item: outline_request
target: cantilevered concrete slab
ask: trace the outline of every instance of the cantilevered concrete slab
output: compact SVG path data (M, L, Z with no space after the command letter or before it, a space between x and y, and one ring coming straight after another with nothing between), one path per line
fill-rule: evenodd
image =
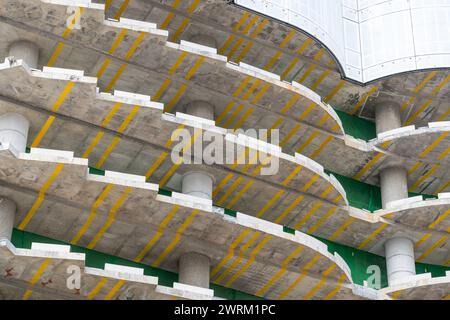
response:
M0 239L0 268L6 272L6 276L1 279L0 287L10 285L19 289L9 299L47 299L92 299L96 297L102 297L112 290L114 282L120 281L122 285L119 293L113 298L127 300L164 300L176 298L185 299L220 299L212 295L201 294L201 288L181 286L176 284L174 288L158 284L158 277L145 275L143 269L117 264L106 263L103 269L86 266L86 254L73 252L69 245L59 245L44 243L32 243L31 249L17 248L9 241L5 239ZM36 283L32 280L39 268L44 271ZM74 287L78 274L80 288ZM103 286L96 286L102 280Z

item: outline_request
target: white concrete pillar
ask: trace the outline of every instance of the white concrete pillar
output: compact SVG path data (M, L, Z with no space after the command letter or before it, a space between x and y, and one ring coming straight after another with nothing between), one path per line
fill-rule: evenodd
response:
M210 200L212 199L212 192L213 188L214 180L212 176L206 173L197 171L193 171L185 174L182 179L182 193Z
M29 127L30 123L25 117L20 114L14 113L7 113L0 116L0 142L4 143L8 142L19 152L25 152L26 148Z
M205 288L209 289L210 277L210 260L207 256L193 252L184 254L180 257L179 264L179 283Z
M198 34L193 36L188 40L191 42L205 46L215 48L217 48L217 45L216 40L212 37L208 35L204 34Z
M409 198L408 197L407 172L405 168L399 167L392 167L384 169L380 172L380 185L381 189L382 205L385 209L388 202Z
M4 197L0 197L0 239L5 239L11 240L12 233L14 225L15 215L16 209L16 205L13 201L9 199Z
M11 46L9 50L9 56L13 56L17 59L21 59L31 68L35 69L38 67L39 51L39 47L33 43L25 40L14 42Z
M415 269L414 246L414 242L406 237L398 237L388 240L385 244L385 250L387 269L388 277L388 281L389 285L393 285L395 281L403 279L406 277L414 276L416 273Z
M186 106L186 113L193 116L199 117L210 120L214 120L214 106L209 103L205 101L199 101L201 100L197 101L194 101L190 103Z
M400 107L394 103L388 103L384 104L376 105L375 114L376 126L377 134L399 128L402 126L401 120L401 116Z

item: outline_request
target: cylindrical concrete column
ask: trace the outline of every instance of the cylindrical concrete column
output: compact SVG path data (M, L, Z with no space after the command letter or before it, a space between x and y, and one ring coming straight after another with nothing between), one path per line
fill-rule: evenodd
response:
M185 174L182 179L182 193L210 200L212 199L212 192L213 188L214 180L211 175L203 172L196 171L190 172Z
M381 189L382 205L385 209L388 202L409 198L408 197L407 172L405 168L399 167L392 167L384 169L380 172L380 183Z
M388 282L390 286L396 281L402 279L406 277L414 276L416 273L415 269L414 246L414 242L408 238L402 237L399 237L388 240L385 244L385 251L387 268L388 278Z
M391 104L381 104L376 106L375 113L376 126L377 134L396 129L402 127L401 118L401 114L399 106L393 103Z
M0 197L0 239L5 239L11 240L12 233L14 225L15 214L16 210L16 205L13 201L9 199L4 197Z
M205 101L199 101L201 100L197 101L194 101L190 103L186 106L186 113L193 116L199 117L210 120L214 120L214 106L209 103Z
M208 35L204 34L198 34L193 36L192 36L189 41L195 43L205 46L211 47L213 48L217 48L217 44L215 39L212 37Z
M20 114L12 113L7 113L0 116L0 142L8 142L12 144L15 149L19 152L25 152L29 127L30 123L25 117Z
M179 262L179 282L183 284L195 286L209 289L210 275L210 260L208 256L192 252L191 253L187 253L181 256Z
M31 68L35 69L38 67L39 51L38 46L33 43L28 41L23 40L21 41L14 42L11 46L9 50L9 56L13 56L17 59L21 59Z

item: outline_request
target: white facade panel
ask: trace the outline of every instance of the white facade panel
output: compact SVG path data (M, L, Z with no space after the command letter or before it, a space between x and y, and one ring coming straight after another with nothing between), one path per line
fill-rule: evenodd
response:
M237 4L290 24L310 34L322 42L335 56L342 67L346 77L364 83L368 82L387 76L403 72L433 68L450 68L450 0L235 0Z

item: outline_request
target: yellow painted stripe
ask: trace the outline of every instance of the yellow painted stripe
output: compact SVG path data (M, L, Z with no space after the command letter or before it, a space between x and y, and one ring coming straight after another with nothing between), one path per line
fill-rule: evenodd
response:
M85 233L94 220L97 215L97 210L111 191L114 186L113 184L108 184L102 191L92 206L90 211L90 215L88 217L86 221L81 228L74 238L69 242L74 245L78 243L78 242Z
M175 16L176 15L172 12L169 12L169 13L166 17L164 21L161 25L162 30L163 29L166 29ZM176 9L181 4L181 0L175 0L172 6L173 9Z
M309 300L325 283L329 274L330 273L336 268L336 264L332 264L324 273L324 274L318 284L311 289L303 298L305 300Z
M241 275L243 273L247 270L254 261L256 258L257 253L259 252L272 237L271 235L266 235L263 239L251 253L251 257L250 258L244 266L237 272L225 283L225 287L230 287Z
M419 156L420 158L424 158L426 156L439 145L442 141L444 139L448 136L449 132L445 132L441 134L436 141L435 141L424 150Z
M307 270L312 267L315 263L320 257L320 255L316 254L308 263L302 270L300 274L296 279L287 289L283 291L277 299L277 300L281 300L285 298L291 292L294 290L306 275Z
M138 36L128 51L125 56L125 60L127 61L131 59L132 55L134 54L136 50L143 40L146 34L145 32L140 32Z
M189 81L192 77L198 70L205 60L205 57L199 57L196 61L193 66L188 72L185 78L185 79Z
M263 208L259 210L259 211L256 215L257 218L259 218L263 216L267 210L269 210L278 199L284 194L284 190L279 190L266 204Z
M188 54L187 52L183 51L177 59L174 64L169 70L168 73L169 75L173 75L180 66Z
M291 260L300 254L303 249L304 249L304 245L302 245L298 247L283 261L281 265L281 269L265 284L262 288L257 291L255 295L260 296L261 296L271 287L272 287L287 270L287 267Z
M157 241L158 241L165 229L176 213L180 207L181 206L175 205L164 219L158 227L158 231L155 234L146 245L140 252L133 261L136 262L140 262L153 247Z
M39 192L38 196L34 203L32 207L27 213L25 217L19 225L18 228L20 230L24 230L39 208L41 204L45 198L45 194L50 186L54 181L60 173L64 166L64 164L57 164L54 170L48 179L43 185Z
M153 101L160 101L161 97L164 93L168 87L170 85L171 81L170 79L166 79L155 94L152 98Z
M439 161L444 159L450 152L450 147L446 149L442 154L438 156L437 160L439 160Z
M308 138L296 151L297 153L301 153L315 138L316 136L317 138L318 132L316 131L312 133Z
M227 255L222 259L220 263L215 266L211 272L210 275L211 278L215 276L222 268L228 260L232 257L233 257L235 248L238 246L250 231L250 229L245 229L232 243L229 248L228 251Z
M130 0L124 0L124 1L116 14L114 18L115 20L119 20L122 15L126 9L128 5Z
M326 69L313 84L311 87L312 90L316 90L324 80L331 72L329 69Z
M105 223L88 245L88 249L93 249L104 234L109 228L115 220L115 216L118 210L123 204L128 196L132 191L133 190L131 187L127 187L122 193L118 199L114 204L108 214L108 217Z
M285 146L292 137L298 132L301 127L300 125L296 124L294 128L288 133L280 143L281 148L282 147Z
M388 225L384 223L383 223L368 237L358 246L358 249L362 249L378 234L385 229Z
M165 152L164 151L152 165L148 170L145 175L147 180L151 177L156 170L166 158L168 155L169 154Z
M110 92L114 86L125 70L127 66L126 64L122 64L119 68L118 70L105 89L105 92Z
M421 255L417 260L419 262L420 262L430 255L430 254L440 246L445 243L448 239L448 237L447 236L443 236L434 244Z
M324 300L330 300L332 298L339 292L343 285L344 279L345 281L346 275L344 274L339 278L338 283L335 289L334 289L328 294L324 297Z
M349 227L354 221L354 219L355 218L351 217L335 231L329 239L330 240L332 241L337 239L347 227Z
M258 238L261 233L262 232L255 232L252 236L247 243L246 243L240 248L239 253L237 259L235 259L231 265L227 267L224 271L215 281L217 283L221 283L226 276L233 270L237 267L244 258L244 254L248 249Z
M450 80L450 73L432 92L432 96L434 96L438 94L441 90Z
M254 180L250 180L238 193L228 204L227 206L228 208L232 208L237 202L248 190L254 183Z
M423 236L422 237L420 240L415 243L415 247L417 248L419 247L427 241L432 235L431 233L428 233Z
M360 109L367 101L378 89L378 87L376 86L374 86L363 96L355 106L350 113L351 114L353 115L357 113Z
M337 207L331 207L324 216L317 221L317 223L308 230L308 233L315 233L320 226L337 210Z
M325 97L324 101L325 103L329 103L334 97L342 88L345 84L346 82L345 80L341 80L331 92Z
M322 202L316 202L313 206L307 213L294 227L296 229L300 229L301 227L322 205Z
M220 205L222 205L224 202L231 194L239 185L242 181L243 179L244 178L240 177L238 179L233 182L233 183L227 190L224 194L218 201L217 203Z
M445 191L450 185L450 181L449 181L443 185L437 192L437 193L441 193Z
M231 124L236 118L240 112L241 112L244 107L243 103L237 106L237 107L231 115L223 125L224 128L229 128Z
M251 102L254 104L257 104L270 87L271 86L270 83L266 83L260 91L255 96Z
M437 165L434 165L428 172L428 173L421 177L417 182L413 184L409 190L412 192L415 190L427 179L441 166Z
M311 159L315 159L325 148L333 139L333 136L329 136L319 147L310 157Z
M236 130L240 128L241 128L242 125L247 119L254 111L254 109L252 108L248 108L244 114L241 118L235 125L233 128Z
M92 300L100 291L104 286L107 283L108 279L103 277L97 284L93 289L87 296L88 300Z
M435 77L438 72L436 71L434 71L430 73L425 77L425 79L412 91L417 94L418 93L422 90L422 88L426 86L429 82L430 81Z
M428 100L419 108L409 117L405 124L408 125L412 124L423 111L430 106L433 101L431 100L432 99Z
M48 258L46 258L41 264L38 269L36 273L33 276L29 283L30 286L34 286L36 283L40 278L45 271L49 264L51 260ZM28 300L32 293L32 292L29 288L25 293L22 298L24 300Z
M105 297L104 299L107 300L111 300L125 283L127 283L123 280L119 280L111 290Z
M185 92L187 88L187 86L186 84L182 84L176 93L173 97L165 107L165 112L170 112Z
M194 210L193 210L189 217L187 217L183 223L178 229L176 232L176 235L172 241L157 258L153 264L152 265L152 266L157 267L164 261L168 254L173 251L173 250L180 240L182 235L186 228L188 228L191 224L196 216L200 213L200 210L196 209Z
M301 195L295 199L280 215L274 222L278 224L281 223L286 217L288 215L292 212L292 210L296 208L301 201L302 201L304 197L305 196Z
M355 179L359 180L375 163L383 157L383 154L381 153L379 153L370 161L369 162L359 173L355 175Z
M184 18L180 25L177 29L173 35L171 39L171 41L176 42L180 36L181 34L186 28L190 21L190 19L188 18Z
M243 40L245 39L241 38L237 40L235 44L230 50L227 56L227 59L230 60L231 60L233 56L237 50L242 44L245 41Z
M235 61L236 63L240 63L241 61L247 54L252 47L254 43L252 42L247 42L247 43L241 52L238 56Z

